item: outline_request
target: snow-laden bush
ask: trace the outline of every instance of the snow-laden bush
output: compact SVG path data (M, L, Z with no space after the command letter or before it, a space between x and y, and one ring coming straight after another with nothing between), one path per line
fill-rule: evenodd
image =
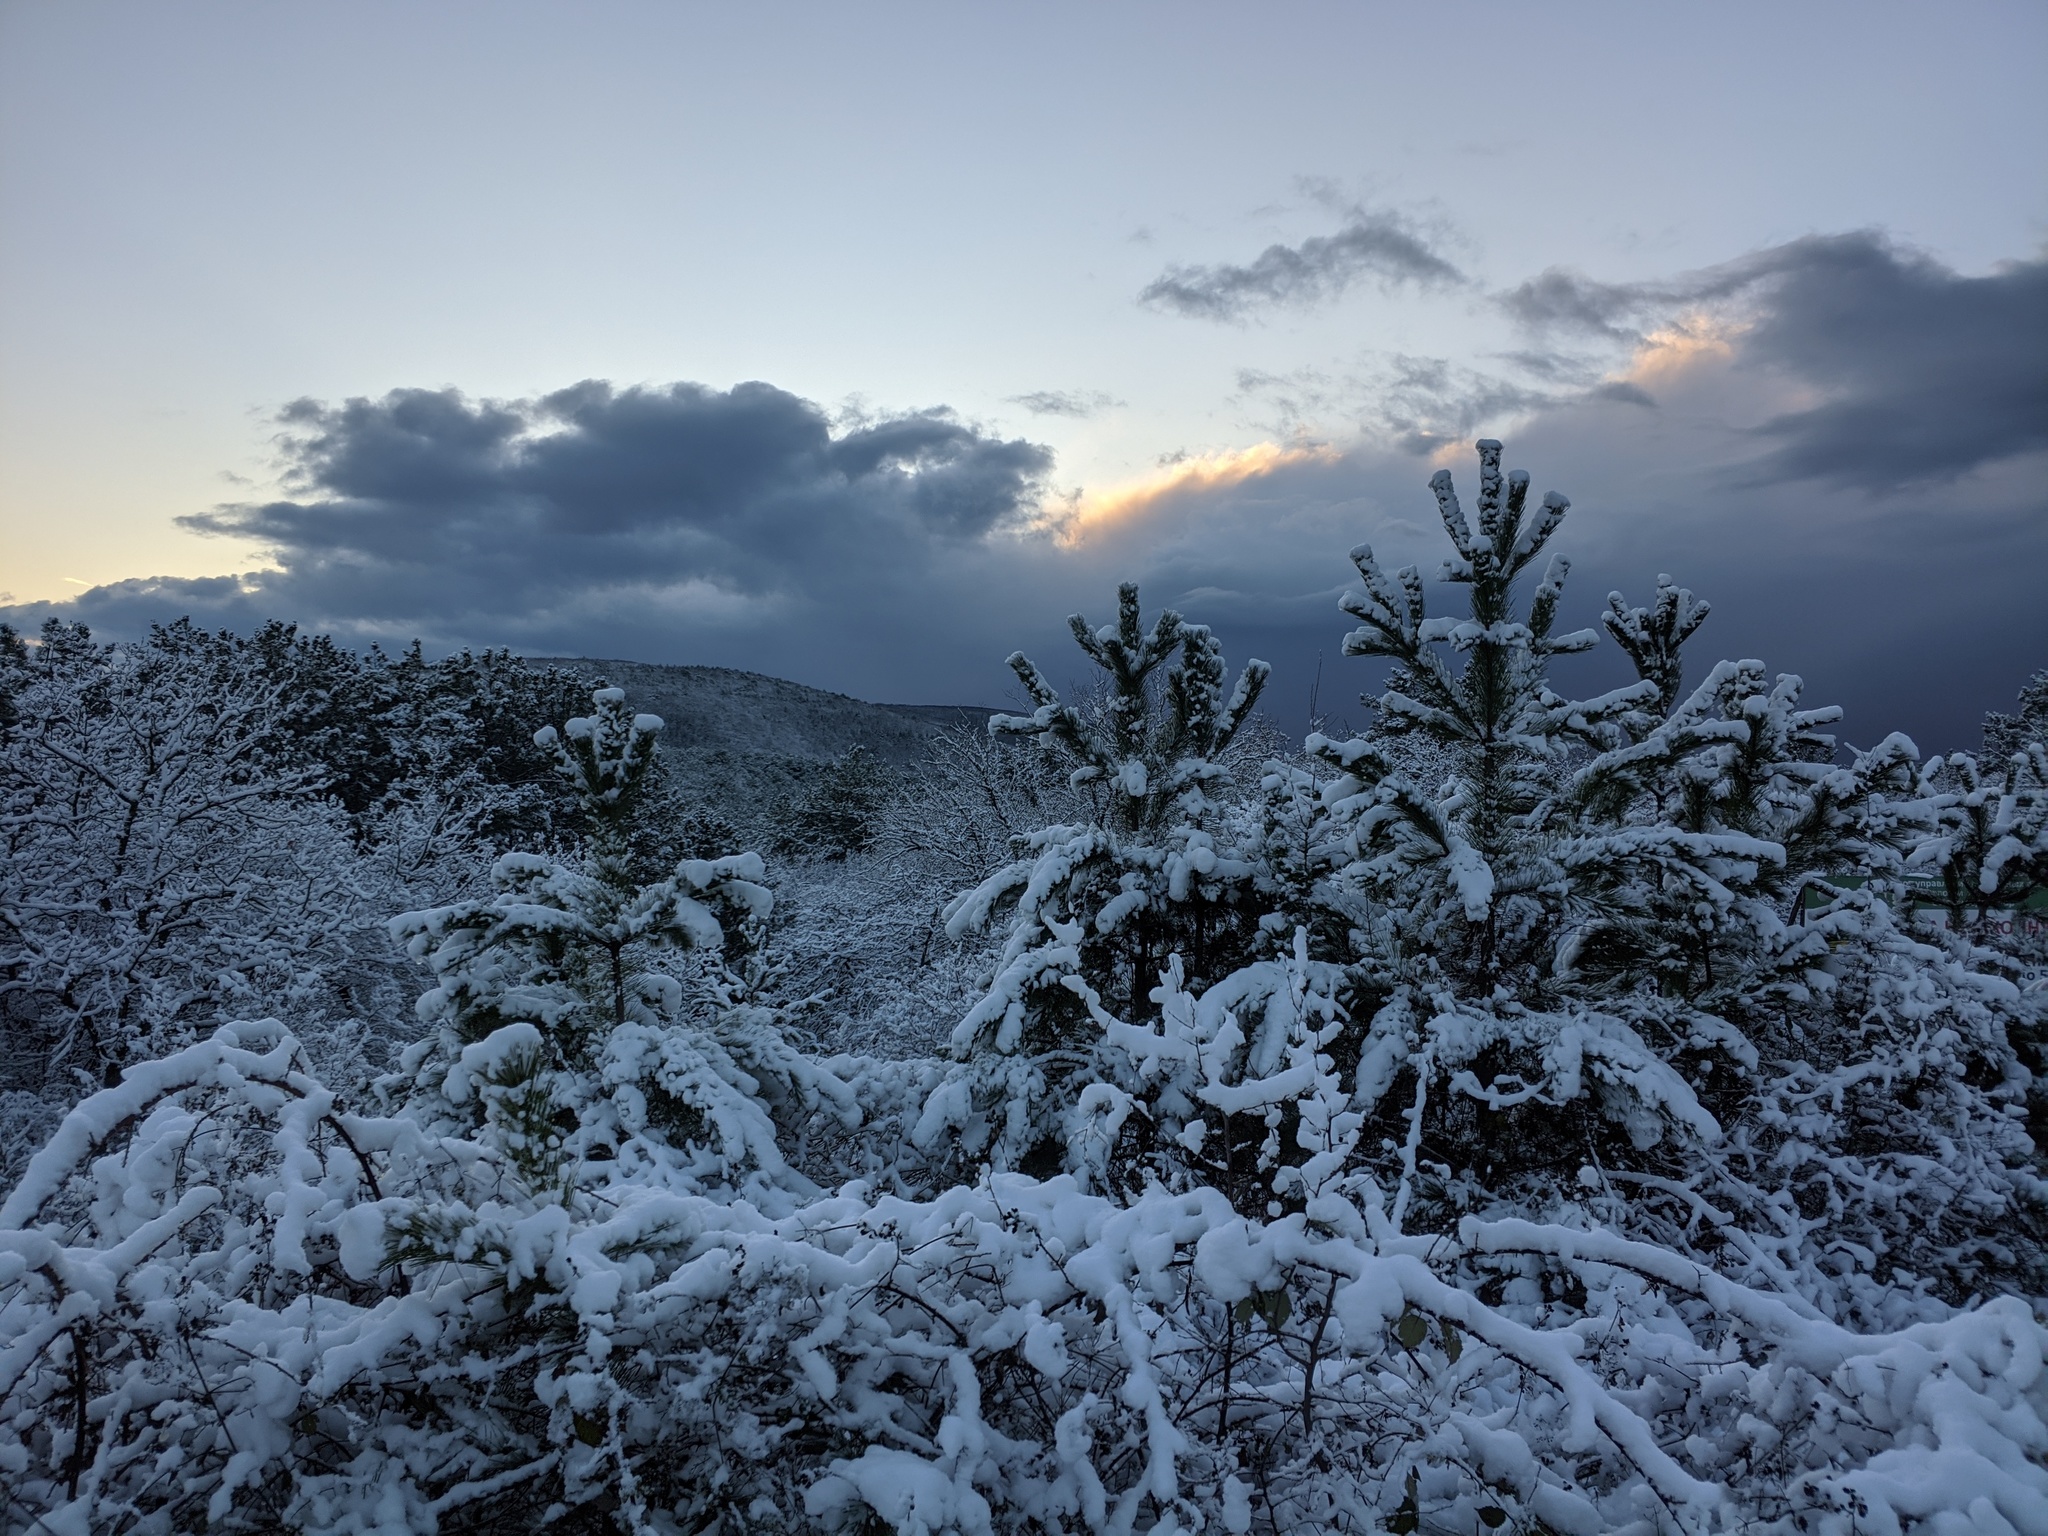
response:
M1470 592L1470 616L1428 617L1417 572L1385 576L1368 548L1353 552L1366 588L1345 603L1364 622L1345 649L1396 659L1378 736L1308 745L1338 776L1321 791L1334 882L1363 900L1352 986L1375 1005L1361 1021L1357 1104L1426 1219L1447 1230L1463 1213L1558 1200L1588 1167L1613 1194L1605 1219L1772 1284L1792 1284L1834 1315L1898 1316L1929 1291L1960 1301L1982 1287L2042 1290L2042 1192L2020 1122L2028 1075L2012 1043L2028 1012L2015 987L1956 944L1909 928L1905 864L1937 816L1910 742L1894 735L1842 765L1824 728L1840 711L1802 708L1800 679L1768 676L1758 661L1720 662L1688 693L1679 652L1706 610L1666 579L1651 611L1612 596L1604 621L1637 666L1640 682L1585 702L1552 691L1546 660L1594 644L1593 633L1552 633L1566 563L1554 558L1521 611L1514 580L1537 560L1568 506L1553 493L1529 516L1526 475L1501 476L1498 443L1484 442L1476 534L1444 472L1432 482L1455 554L1444 575ZM1386 743L1419 736L1443 778L1418 782Z
M638 1181L589 1181L537 1198L502 1141L434 1135L412 1118L350 1116L299 1069L289 1036L258 1024L224 1030L81 1104L0 1214L0 1449L10 1526L70 1530L468 1531L505 1526L662 1532L888 1529L907 1532L1426 1530L1709 1531L2037 1530L2048 1516L2048 1333L2017 1298L1880 1333L1845 1330L1792 1292L1747 1287L1664 1247L1615 1237L1578 1211L1461 1222L1454 1232L1408 1237L1326 1163L1304 1211L1262 1222L1205 1188L1116 1200L1014 1174L908 1201L853 1184L783 1212Z
M527 668L500 652L428 662L418 653L361 656L274 623L245 638L171 623L133 644L98 645L84 627L51 621L33 646L0 623L0 1187L7 1186L70 1103L136 1064L208 1034L224 1019L274 1013L318 1056L365 1080L386 1065L386 1047L415 1032L405 1019L410 979L383 931L389 912L472 893L507 836L547 847L559 831L547 758L531 743L531 709L559 692L562 675ZM505 740L507 716L527 722L521 742Z
M2019 743L2003 763L1983 761L1961 751L1929 763L1933 833L1915 847L1908 865L1939 876L1940 896L1952 926L1961 931L1975 918L2020 906L2034 893L2048 888L2048 740L2034 739Z
M536 1195L597 1166L612 1180L692 1187L731 1184L763 1193L788 1180L773 1117L801 1122L828 1100L853 1115L849 1090L783 1040L774 1011L752 1000L739 942L773 905L758 854L682 860L666 879L644 884L635 876L632 833L662 721L627 709L621 689L594 693L595 714L538 733L581 800L592 835L587 856L577 862L510 853L494 864L492 896L393 918L392 934L439 983L418 1002L430 1032L406 1052L403 1066L413 1108L442 1135L495 1126Z
M379 959L361 944L373 923L341 808L315 798L322 774L281 760L276 731L289 703L249 650L182 624L155 630L145 646L98 647L82 628L51 622L32 653L9 632L0 635L0 682L13 720L0 731L0 1017L7 1021L8 1071L25 1089L60 1103L209 1032L225 1013L256 1011L353 1012Z

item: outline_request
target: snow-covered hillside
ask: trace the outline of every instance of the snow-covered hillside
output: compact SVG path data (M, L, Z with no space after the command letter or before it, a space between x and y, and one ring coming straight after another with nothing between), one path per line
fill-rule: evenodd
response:
M888 765L915 765L933 736L966 723L979 729L992 711L986 706L876 704L758 673L719 667L654 664L610 659L531 657L527 664L586 674L624 688L637 705L664 718L663 753L698 757L832 759L859 747Z

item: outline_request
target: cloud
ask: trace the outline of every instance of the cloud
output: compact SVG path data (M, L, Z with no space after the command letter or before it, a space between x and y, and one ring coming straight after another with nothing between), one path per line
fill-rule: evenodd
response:
M1483 424L1559 403L1560 397L1553 392L1531 388L1435 358L1394 355L1376 390L1377 426L1405 452L1421 455L1436 453L1451 445L1463 445Z
M1106 410L1123 406L1125 402L1105 392L1097 391L1037 391L1007 398L1010 403L1019 404L1034 415L1087 419Z
M2048 448L2048 261L2012 262L1984 276L1967 276L1871 231L1803 238L1672 280L1611 285L1555 268L1496 297L1513 320L1540 337L1621 344L1652 354L1688 336L1729 349L1738 365L1779 388L1787 403L1748 429L1762 450L1742 466L1742 482L1822 481L1876 493L1953 480L1992 463ZM1553 366L1571 367L1570 353L1552 353Z
M1358 211L1336 234L1312 237L1295 245L1273 244L1246 265L1174 265L1140 292L1138 301L1193 318L1222 321L1240 320L1263 308L1310 306L1336 297L1362 278L1377 278L1386 288L1409 282L1423 288L1459 285L1466 278L1412 223L1393 213Z
M1514 320L1536 333L1563 333L1598 337L1616 341L1637 341L1642 337L1638 327L1644 315L1678 302L1682 291L1645 284L1603 284L1569 269L1552 268L1496 296L1496 302Z
M1306 438L1324 431L1332 417L1342 417L1362 439L1414 456L1428 456L1468 442L1476 431L1527 417L1534 412L1597 396L1654 407L1654 401L1640 385L1622 380L1602 381L1594 370L1555 365L1534 371L1541 382L1527 383L1439 358L1398 354L1370 355L1341 377L1311 367L1280 374L1254 369L1237 371L1239 396L1260 402L1275 414L1264 426L1279 438Z
M126 581L98 588L59 608L121 634L180 611L239 628L277 615L352 638L671 655L728 640L736 659L768 630L791 626L813 644L839 617L872 630L896 624L932 573L983 559L994 546L1025 536L1054 458L1047 447L990 433L942 409L869 419L836 432L817 405L764 383L622 388L591 380L534 400L473 400L454 390L408 390L335 404L300 400L279 413L284 498L225 506L181 521L193 529L252 540L267 551L273 567L231 579ZM867 642L841 637L849 654Z
M1055 525L1060 544L1070 547L1084 544L1110 527L1140 519L1177 500L1198 500L1271 478L1281 471L1308 465L1325 466L1338 462L1342 455L1324 446L1258 442L1244 449L1197 455L1183 452L1168 456L1155 471L1136 479L1082 495Z
M605 655L738 666L875 698L1004 701L1003 655L1021 646L1063 683L1086 673L1059 618L1107 610L1119 579L1139 580L1148 609L1171 605L1216 628L1234 664L1256 654L1277 667L1268 707L1288 730L1302 729L1312 686L1324 712L1362 724L1356 694L1377 686L1375 667L1337 655L1347 624L1335 601L1353 575L1343 552L1365 540L1388 562L1433 572L1447 551L1425 481L1446 464L1471 494L1470 442L1446 441L1425 464L1393 442L1272 440L1180 457L1128 482L1089 488L1047 518L1040 502L991 515L985 496L967 496L964 511L928 517L891 474L872 487L858 471L881 446L846 456L850 469L818 468L851 433L799 436L795 451L770 431L680 468L623 446L633 436L606 405L597 431L521 406L509 427L461 396L402 393L380 401L298 409L300 493L235 515L288 534L278 569L243 577L123 582L9 616L23 624L54 610L116 636L181 613L244 630L269 617L297 619L356 643L507 644L530 653ZM1590 625L1610 587L1641 602L1664 570L1716 604L1696 649L1694 676L1720 655L1752 656L1809 678L1811 700L1849 706L1848 738L1865 744L1902 727L1931 751L1972 743L1981 711L2001 705L2048 653L2048 617L2033 590L2048 559L2048 522L2027 463L2016 461L1952 491L1873 502L1856 488L1788 482L1731 491L1723 470L1754 447L1728 411L1751 388L1732 347L1704 344L1660 350L1659 410L1590 391L1534 407L1508 439L1510 461L1575 503L1553 547L1575 561L1561 623ZM1560 690L1587 696L1622 680L1620 659L1606 647L1559 670ZM955 422L954 452L1009 463L1001 442ZM1461 591L1429 581L1431 612L1454 611ZM588 524L554 530L569 505L590 509ZM1412 370L1415 389L1440 387L1433 365Z
M1801 241L1768 271L1765 315L1741 343L1744 361L1788 374L1825 392L1820 404L1778 415L1757 429L1774 446L1755 471L1770 478L1826 480L1870 490L1952 480L1984 464L2048 447L2048 260L2014 264L1984 277L1963 277L1930 259L1901 253L1868 236Z
M471 401L456 391L401 390L336 406L301 400L280 413L292 499L229 506L181 520L192 528L255 540L273 551L283 580L305 591L352 595L355 611L428 584L451 604L531 599L545 582L699 580L743 596L773 593L821 566L848 573L895 558L902 547L934 540L978 538L1024 519L1052 462L1049 450L1024 440L998 440L940 409L882 419L835 436L819 407L767 384L746 383L724 392L693 384L623 389L592 380L531 401Z

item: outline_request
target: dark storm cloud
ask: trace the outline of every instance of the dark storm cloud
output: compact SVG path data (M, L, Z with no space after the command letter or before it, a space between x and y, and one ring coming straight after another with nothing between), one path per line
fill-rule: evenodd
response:
M1019 405L1033 414L1078 419L1086 419L1126 403L1103 391L1037 391L1007 398L1010 402Z
M27 603L0 610L0 620L29 633L50 617L86 624L100 639L129 639L141 636L152 625L190 616L207 626L250 632L270 619L294 615L266 599L260 586L236 576L189 578L168 577L134 578L98 585L63 602Z
M763 383L720 391L690 384L623 390L589 381L530 402L474 402L453 391L404 390L334 406L303 400L281 413L291 499L225 508L183 520L193 528L254 539L273 551L280 571L262 579L271 596L293 595L318 611L362 616L533 609L584 586L702 582L739 598L802 590L918 558L934 543L976 539L1025 515L1052 460L1048 450L1025 441L996 439L940 410L874 421L836 436L816 405Z
M1139 301L1189 317L1210 320L1239 320L1262 308L1310 305L1335 297L1356 282L1372 276L1389 287L1406 281L1425 288L1463 283L1463 273L1434 248L1422 232L1396 214L1360 212L1334 235L1312 237L1296 245L1273 244L1247 265L1174 265L1139 293Z
M1872 232L1800 239L1669 283L1603 284L1564 270L1549 271L1498 297L1507 314L1533 331L1554 337L1630 343L1687 308L1733 306L1748 323L1733 339L1738 365L1784 378L1819 394L1818 404L1776 415L1752 430L1769 449L1743 469L1747 484L1818 479L1876 493L1952 479L2002 459L2048 447L2048 261L2015 262L1982 277L1968 277Z
M1745 361L1786 371L1827 391L1829 399L1812 408L1779 416L1759 429L1776 446L1757 470L1775 478L1827 480L1873 490L1954 478L1988 462L2048 447L2048 262L2017 263L1985 277L1965 278L1928 259L1897 252L1868 236L1799 242L1772 271L1765 320L1742 342Z
M455 390L399 390L378 399L294 403L279 414L286 496L183 519L189 527L258 542L273 567L231 578L135 580L104 585L65 603L24 605L4 615L28 626L55 612L118 638L177 615L243 630L272 617L289 619L353 642L424 640L432 647L503 645L534 652L627 655L829 675L841 687L888 677L919 631L951 638L1003 622L962 576L983 572L1037 509L1051 450L989 433L942 409L866 420L837 431L818 406L767 384L625 388L589 381L542 397L514 402L471 400ZM993 635L981 644L998 660L1006 648Z

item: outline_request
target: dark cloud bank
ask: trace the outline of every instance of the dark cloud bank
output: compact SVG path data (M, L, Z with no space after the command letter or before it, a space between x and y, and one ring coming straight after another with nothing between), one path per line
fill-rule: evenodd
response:
M1540 336L1633 342L1677 312L1704 305L1748 303L1754 316L1741 338L1742 362L1755 371L1780 374L1824 393L1824 403L1775 415L1752 429L1767 451L1750 466L1752 484L1811 478L1880 493L1916 483L1953 480L1986 462L2048 447L2048 261L2011 263L1985 277L1962 277L1934 261L1868 232L1801 239L1667 284L1601 284L1569 271L1552 270L1499 297L1507 314Z
M97 589L67 607L114 634L177 609L237 627L278 615L361 642L509 645L534 652L598 652L753 667L871 689L883 681L882 658L909 650L918 615L933 625L932 644L947 643L959 567L986 561L1034 510L1053 456L1041 445L988 433L940 409L891 417L837 432L819 406L766 384L620 389L593 380L531 401L474 401L453 390L402 390L336 405L300 400L279 415L289 499L223 508L184 520L190 527L259 541L275 566L239 579L128 581Z
M1794 242L1686 279L1625 287L1549 272L1496 301L1524 335L1513 384L1406 358L1379 379L1370 429L1349 445L1291 454L1237 482L1173 488L1063 545L1038 513L1055 467L1050 450L931 409L836 429L819 407L767 384L619 389L595 381L526 401L475 401L448 389L288 407L279 420L288 496L189 520L267 545L273 567L237 579L128 581L7 615L20 626L59 611L117 636L178 613L237 628L281 616L356 642L480 645L743 666L879 699L1002 702L1005 653L1023 644L1061 676L1078 671L1061 615L1106 612L1119 577L1217 627L1233 660L1260 653L1278 667L1270 708L1289 729L1302 725L1321 654L1320 707L1351 718L1368 669L1338 658L1346 549L1363 539L1432 573L1442 553L1421 455L1515 417L1508 457L1576 504L1554 546L1575 558L1568 618L1589 624L1612 585L1642 602L1663 570L1715 602L1696 655L1750 654L1809 678L1809 698L1848 705L1851 741L1906 728L1929 751L1974 743L1976 720L2048 659L2048 397L2048 264L2029 261L1970 278L1866 234ZM1717 341L1624 373L1646 338L1704 309L1722 317ZM1564 685L1603 687L1620 663L1605 647ZM1095 401L1051 395L1018 402L1057 415ZM1218 294L1265 262L1207 273Z

